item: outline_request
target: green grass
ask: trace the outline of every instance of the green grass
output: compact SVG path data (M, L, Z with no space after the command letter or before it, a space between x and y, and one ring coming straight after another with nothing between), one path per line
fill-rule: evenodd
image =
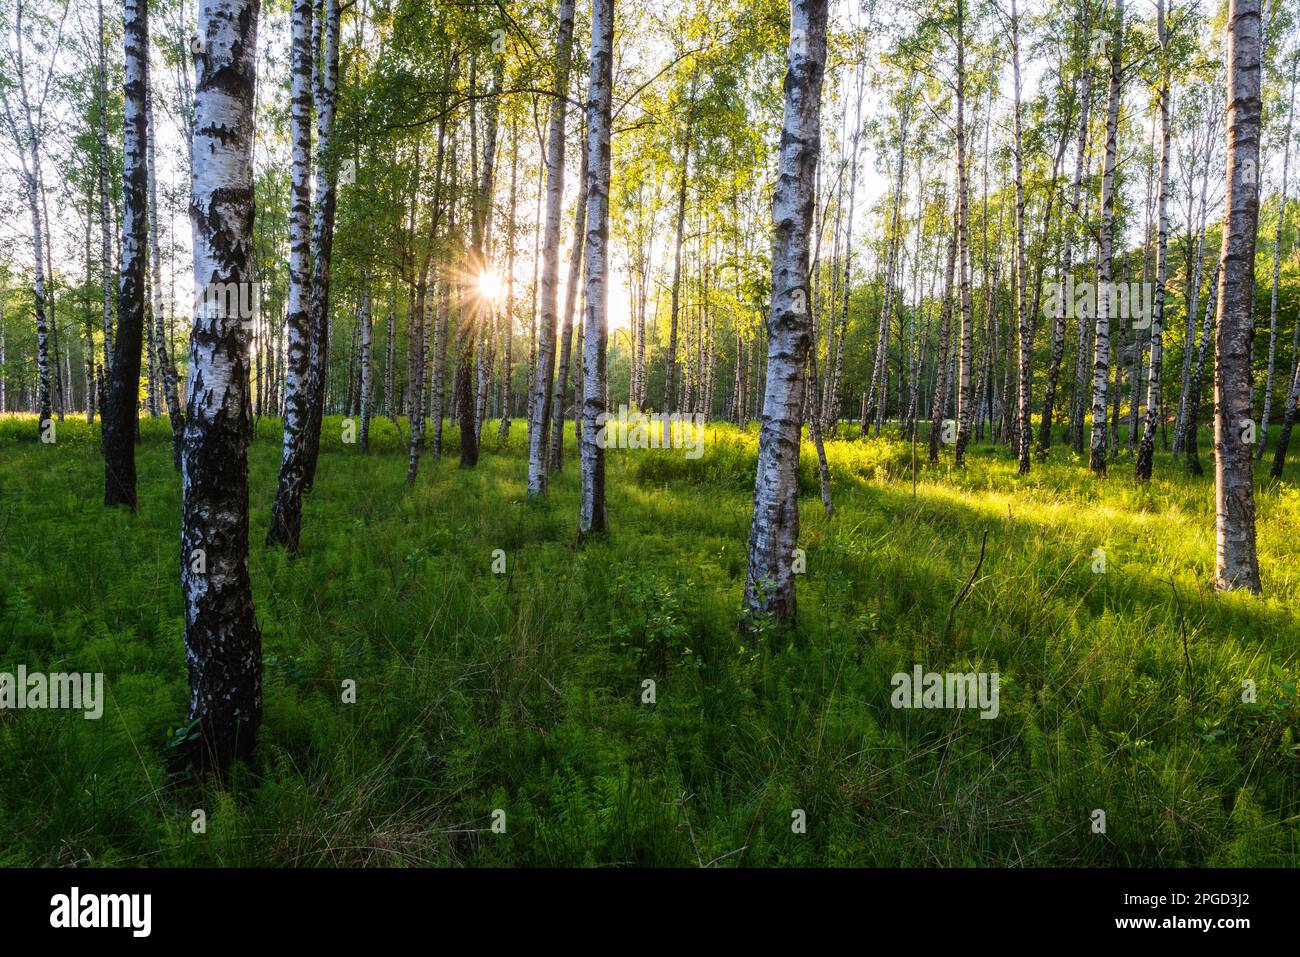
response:
M1293 865L1300 862L1300 705L1296 697L1300 619L1300 487L1262 482L1256 498L1264 596L1213 593L1213 486L1157 453L1155 481L1139 487L1124 453L1101 482L1063 447L1021 479L1007 451L976 445L966 471L922 466L913 496L908 445L883 439L828 444L837 516L823 518L811 448L804 449L799 627L740 635L736 626L752 500L756 433L711 426L708 451L694 462L673 451L610 451L610 536L577 546L578 471L572 455L544 503L527 502L523 423L503 449L492 423L478 469L425 459L415 490L404 488L405 455L392 424L376 421L371 455L339 443L339 420L327 420L317 488L306 500L301 556L262 548L279 455L279 423L263 419L251 451L252 577L265 654L265 714L257 758L224 788L165 775L165 743L184 719L187 696L178 569L180 495L165 420L142 422L139 513L103 509L99 431L69 418L52 447L37 443L32 418L0 418L0 669L104 671L109 701L99 722L64 712L0 712L0 864L83 865L723 865ZM919 664L932 671L996 670L1002 677L1001 714L892 709L890 676ZM985 561L945 640L950 605L971 574L985 532ZM1258 704L1242 704L1242 679L1257 682ZM357 704L341 702L343 680L357 681ZM493 549L506 552L507 574L492 574ZM1106 811L1106 834L1092 833L1092 810ZM793 810L806 811L807 834L791 831ZM642 704L643 680L656 681L656 704ZM193 810L206 811L207 833L192 833ZM505 834L490 831L496 808L506 811ZM1106 551L1106 574L1092 573L1096 548Z

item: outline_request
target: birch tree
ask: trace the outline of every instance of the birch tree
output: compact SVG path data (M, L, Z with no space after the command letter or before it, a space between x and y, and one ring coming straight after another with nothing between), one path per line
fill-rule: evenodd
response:
M232 761L252 753L262 714L261 636L254 612L248 563L248 499L247 444L251 426L248 355L252 327L236 312L232 316L227 296L204 296L196 302L190 340L189 389L185 427L181 553L181 573L185 607L184 637L190 688L189 718L197 728L199 744L185 755L199 765L222 773ZM191 204L194 280L200 290L220 283L247 284L253 280L253 110L259 0L200 0L197 38L193 166Z
M504 57L497 57L486 105L484 148L474 207L473 233L475 262L481 276L488 276L492 228L498 122L498 106L503 79ZM476 387L472 427L473 457L475 461L481 440L482 425L487 413L491 360L490 352L495 347L490 344L492 324L486 321L495 315L496 304L491 295L481 295L481 308L470 311L473 321L468 330L475 345ZM467 455L466 435L462 434L462 466L474 464ZM463 365L469 372L469 361ZM471 359L467 351L465 359Z
M768 325L768 368L764 393L744 603L747 617L769 615L792 621L797 613L793 562L799 533L798 476L806 358L811 339L808 277L816 170L821 151L820 113L827 44L828 0L793 0L784 89L783 123L778 156L777 181L772 203L775 230Z
M950 372L951 368L952 320L954 308L954 274L957 256L958 238L957 228L953 228L950 234L945 272L943 300L941 310L938 349L935 370L935 386L932 401L930 419L930 431L928 445L930 463L939 462L940 429L947 407L947 402L951 389Z
M97 0L98 27L97 120L96 126L98 151L98 189L100 205L102 320L104 339L104 373L110 373L113 354L113 292L110 278L115 272L113 265L112 218L109 182L109 151L107 105L108 72L105 45L105 28L103 0Z
M1277 445L1274 451L1274 457L1270 470L1270 478L1282 478L1291 435L1297 418L1300 413L1300 351L1298 351L1294 361Z
M1161 393L1163 362L1163 326L1165 310L1169 228L1168 205L1170 154L1170 66L1167 59L1168 39L1164 0L1157 0L1157 34L1161 53L1159 100L1160 135L1161 139L1156 207L1157 227L1156 274L1149 339L1150 358L1145 416L1142 429L1142 438L1135 457L1135 477L1141 481L1149 480L1152 474L1155 434L1158 422L1163 417Z
M516 234L518 150L517 117L511 117L511 176L509 205L507 263L505 282L505 298L504 349L502 375L501 414L498 431L499 438L504 441L508 439L511 424L513 345L515 294L515 262L517 238Z
M1072 217L1063 222L1063 245L1052 330L1050 356L1045 385L1044 400L1038 442L1039 453L1046 453L1052 442L1051 433L1056 396L1065 348L1066 319L1068 312L1065 303L1067 280L1073 269L1075 234L1081 215L1081 197L1085 157L1087 152L1087 136L1090 117L1092 68L1087 54L1089 37L1090 0L1080 0L1079 70L1073 84L1078 94L1079 122L1076 139L1075 163L1070 192L1070 210Z
M682 276L682 254L684 242L689 167L694 127L695 100L699 71L693 73L684 117L682 158L678 184L674 253L674 263L671 292L670 318L665 387L664 410L670 413L677 409L678 377L678 352L680 295Z
M965 451L969 443L973 416L972 355L974 344L970 276L969 192L966 161L965 96L966 84L964 18L964 0L956 0L956 51L957 65L956 88L956 130L958 263L960 306L960 326L957 369L957 430L955 448L955 463L959 468L965 465Z
M1216 588L1221 590L1246 589L1257 593L1261 588L1256 550L1251 438L1252 394L1250 358L1254 332L1255 246L1258 221L1258 189L1261 104L1261 25L1260 0L1230 0L1228 18L1228 61L1227 186L1222 243L1214 377L1215 417Z
M1199 106L1202 122L1192 127L1200 143L1197 159L1189 164L1189 170L1199 170L1200 181L1196 235L1193 255L1193 264L1189 269L1186 314L1185 344L1196 340L1196 318L1198 311L1204 256L1203 256L1206 226L1210 205L1208 193L1212 172L1214 145L1218 137L1217 130L1223 119L1217 98L1201 96ZM1184 360L1172 451L1176 454L1185 451L1191 383L1192 349L1188 345L1184 350ZM1184 94L1182 98L1182 113L1188 110L1190 98ZM1192 175L1188 175L1187 191L1190 196L1192 189ZM1222 93L1222 86L1214 83L1209 89ZM1211 291L1217 287L1217 279L1209 283ZM1192 219L1189 201L1188 220ZM1189 236L1187 245L1194 246Z
M62 21L54 38L42 37L39 45L49 52L49 67L29 63L27 48L33 41L25 21L28 0L16 0L12 47L4 49L6 82L0 83L0 107L17 154L32 228L33 272L33 302L35 317L37 353L37 394L38 430L43 436L52 420L50 331L46 311L46 266L48 254L40 201L42 178L42 156L48 123L47 100L54 87L54 72L61 44Z
M609 253L609 203L611 168L611 123L613 72L614 0L592 0L589 96L587 108L587 211L585 260L584 377L581 448L581 490L579 532L582 536L607 531L605 452L603 445L603 416L607 407L606 371Z
M560 0L556 52L556 79L551 104L546 147L545 223L541 264L539 314L540 320L534 373L531 382L529 429L528 494L534 497L546 495L548 466L547 443L549 435L555 355L558 300L558 262L564 175L564 131L569 81L575 0Z
M1293 118L1297 67L1300 63L1300 52L1292 60L1289 90L1287 123L1283 144L1283 158L1280 199L1274 253L1270 307L1269 340L1264 392L1263 414L1258 433L1257 459L1262 458L1265 450L1270 420L1276 355L1278 292L1284 229L1288 204L1287 197L1291 134Z
M306 433L309 426L311 397L310 376L312 277L310 254L311 230L311 128L314 0L292 0L290 133L292 146L291 193L289 224L289 282L286 326L286 347L282 452L277 487L266 545L284 545L291 553L298 550L301 525L301 499L305 478Z
M1101 226L1098 254L1094 353L1092 367L1092 405L1089 467L1098 477L1106 474L1108 392L1110 372L1110 338L1112 263L1118 123L1122 78L1121 59L1124 7L1124 0L1116 0L1111 36L1110 73L1101 195Z
M1029 320L1026 312L1025 203L1024 193L1020 42L1019 15L1016 0L1011 0L1011 27L1014 98L1013 105L1013 143L1016 207L1015 235L1015 288L1014 292L1018 331L1017 418L1018 472L1023 475L1029 473L1031 432L1030 415L1030 381L1031 344Z
M1222 262L1217 260L1210 281L1194 373L1189 376L1189 395L1186 413L1186 429L1184 441L1187 465L1190 472L1199 478L1204 472L1199 460L1198 433L1198 419L1205 371L1211 338L1215 324L1215 311L1217 303L1218 285Z
M148 201L148 225L150 241L151 273L150 285L154 332L153 343L173 439L173 457L175 469L180 470L183 446L183 415L180 404L179 385L174 361L169 352L164 317L161 257L161 238L158 221L158 200L152 72L146 70L146 114Z
M360 422L358 440L361 451L365 452L369 451L369 429L372 412L373 397L372 342L373 333L372 326L370 281L368 275L363 271L358 313L359 333L360 394L359 409Z
M148 194L146 89L149 53L148 0L125 0L124 11L125 64L123 206L117 332L109 375L108 402L103 414L103 443L105 463L105 506L124 505L134 510L136 506L135 440L145 305L146 207Z
M586 226L588 178L588 150L583 148L578 181L579 186L571 255L565 297L564 317L561 331L557 373L552 404L552 426L550 444L550 468L558 472L563 466L564 423L566 418L565 405L570 394L570 363L573 335L573 323L583 266Z
M309 365L307 418L304 439L302 488L309 491L314 484L324 410L329 339L329 312L333 234L337 193L337 165L332 146L338 86L341 15L340 0L321 0L325 19L315 27L324 42L320 65L314 69L313 99L316 111L317 137L311 234L312 270L310 309Z

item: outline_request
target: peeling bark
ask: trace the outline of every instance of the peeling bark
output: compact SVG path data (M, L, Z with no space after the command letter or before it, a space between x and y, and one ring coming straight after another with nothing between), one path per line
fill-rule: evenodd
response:
M1217 326L1214 376L1215 420L1216 588L1222 590L1244 589L1260 592L1256 541L1251 448L1244 433L1252 414L1251 348L1254 334L1255 245L1258 221L1258 190L1261 100L1261 21L1259 0L1229 0L1228 163Z
M1123 0L1117 0L1112 27L1106 132L1101 199L1101 229L1098 256L1095 330L1092 381L1092 407L1089 467L1098 476L1106 475L1108 393L1111 361L1110 336L1113 227L1114 221L1114 185L1117 160L1117 133L1122 75L1121 68L1124 4Z
M747 617L769 615L792 621L796 614L796 593L793 561L799 533L798 474L804 391L804 372L810 340L808 272L816 170L820 152L820 111L827 43L828 0L793 0L785 86L784 113L773 205L775 232L772 263L772 294L768 322L768 367L764 396L744 604Z
M292 553L298 551L301 525L301 498L305 482L306 434L310 424L312 321L311 317L312 277L310 258L311 222L311 145L313 0L293 0L292 10L290 127L292 144L291 197L289 215L289 283L287 313L282 456L266 545L283 545Z
M223 773L233 760L251 755L262 716L261 638L254 612L248 562L248 490L247 447L250 428L248 351L252 325L230 311L225 297L210 296L196 301L190 343L190 370L183 467L181 579L185 603L185 641L190 687L189 717L199 731L199 742L185 755L196 764ZM253 109L259 0L200 0L191 207L195 285L202 289L216 283L246 284L253 281Z
M579 534L583 536L607 531L605 475L605 450L601 445L601 417L606 411L606 358L608 307L608 255L614 24L614 0L592 0L589 97L587 108L586 183L587 211L585 255L585 326L581 456L581 488Z

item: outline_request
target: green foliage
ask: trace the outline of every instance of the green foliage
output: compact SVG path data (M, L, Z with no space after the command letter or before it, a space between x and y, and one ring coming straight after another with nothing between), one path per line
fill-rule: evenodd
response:
M276 421L261 420L251 451L252 577L264 642L265 716L256 759L225 788L165 774L170 743L186 735L187 690L176 552L180 495L165 420L141 422L139 513L103 510L97 432L69 418L52 447L38 444L30 417L0 418L0 668L105 671L107 704L101 721L55 711L0 711L0 863L57 865L919 865L1295 865L1300 858L1295 635L1300 634L1300 500L1293 485L1261 487L1257 503L1264 598L1208 590L1213 554L1213 488L1158 454L1155 480L1143 489L1116 474L1100 483L1061 448L1022 480L1006 452L978 445L965 472L921 466L913 497L909 446L889 439L829 442L837 517L824 520L812 470L801 476L806 574L799 580L799 627L738 632L757 434L714 425L703 458L632 449L609 451L611 536L576 546L577 470L572 460L541 504L526 501L523 427L502 447L491 424L478 470L426 458L415 490L404 488L405 455L391 423L377 420L370 456L338 442L339 421L327 420L317 487L307 499L301 556L261 547L280 453ZM932 671L999 671L1001 715L890 708L890 676L919 664ZM970 575L987 532L985 561L944 642L950 605ZM1107 834L1091 833L1092 810L1106 810ZM357 681L357 704L341 702L343 680ZM1242 703L1242 680L1257 682L1257 704ZM1107 573L1090 571L1096 547L1107 551ZM807 813L807 834L791 832L794 810ZM193 810L206 811L207 833L191 831ZM507 554L505 574L490 571L495 548ZM493 810L505 810L506 833L492 833ZM641 703L644 680L656 682L655 704Z

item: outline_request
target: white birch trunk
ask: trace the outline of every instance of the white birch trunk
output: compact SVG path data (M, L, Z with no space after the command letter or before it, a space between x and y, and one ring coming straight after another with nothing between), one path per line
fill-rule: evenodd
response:
M291 197L289 215L289 282L285 337L286 341L282 456L267 545L284 545L293 553L298 547L301 523L301 497L304 483L306 431L309 425L312 279L310 252L311 224L311 149L313 0L293 0L292 10L290 131L292 144Z
M251 422L248 405L250 324L229 309L227 296L206 296L197 301L191 331L183 481L181 570L185 607L185 642L191 691L189 717L196 723L202 745L189 757L220 772L234 759L251 754L262 714L261 638L254 612L248 563L248 496L247 445ZM194 277L198 290L220 283L246 284L253 281L253 109L259 0L200 0L191 207Z
M175 469L180 470L183 445L183 414L181 408L175 364L168 350L162 293L161 244L157 212L157 184L152 86L152 74L146 75L146 118L149 232L150 240L152 307L153 321L153 343L155 358L173 437L173 456Z
M606 354L608 310L608 254L614 23L614 0L592 0L589 95L587 110L587 211L585 255L585 302L584 383L582 408L580 536L607 531L605 472L602 419L607 403L606 376Z
M573 319L583 271L587 208L588 168L588 152L584 143L580 165L572 249L570 261L560 342L557 373L552 403L552 425L550 443L550 470L559 471L563 466L563 444L566 407L570 394L570 368L573 334ZM580 414L575 400L575 420Z
M359 445L362 452L368 451L369 428L372 412L373 388L372 359L372 337L373 339L369 277L363 271L360 307L358 314L359 334L360 392L359 409L360 422L359 433Z
M764 395L744 603L747 616L773 615L790 621L796 616L796 593L793 566L799 531L798 480L805 364L811 337L808 276L816 172L820 151L820 111L827 43L828 0L793 0L784 91L784 113L773 205L775 232L772 265L772 295L768 324L768 366Z
M1255 246L1258 218L1261 56L1260 0L1229 0L1227 183L1221 257L1223 265L1220 283L1214 377L1215 416L1216 589L1247 589L1257 593L1261 587L1256 549L1252 454L1246 430L1252 414L1251 351L1254 329L1253 315Z
M1135 477L1139 480L1150 480L1152 473L1155 433L1163 412L1161 406L1163 327L1166 292L1169 226L1168 205L1170 154L1170 117L1169 113L1170 79L1169 63L1165 61L1162 65L1159 107L1161 142L1157 191L1156 211L1158 234L1156 256L1156 276L1149 338L1150 358L1145 418L1142 429L1142 436L1135 460ZM1167 38L1164 0L1157 0L1157 30L1162 59L1167 56Z
M311 239L311 251L313 258L310 305L310 329L307 420L304 440L302 488L309 491L314 483L324 410L329 340L329 311L333 233L336 201L337 159L332 154L333 131L336 107L339 64L340 0L321 0L324 11L323 23L317 17L315 29L324 40L320 67L314 68L315 78L314 98L316 111L317 135Z
M1123 31L1124 0L1116 0L1111 40L1108 104L1101 199L1101 229L1098 254L1095 332L1092 380L1092 405L1089 468L1100 477L1106 474L1108 391L1111 359L1110 330L1113 228L1114 218L1114 186L1117 157L1117 133L1121 86L1121 50Z
M1025 204L1023 176L1023 155L1019 18L1016 0L1011 0L1011 24L1014 97L1013 139L1016 205L1015 240L1015 301L1018 335L1017 399L1018 474L1027 474L1030 470L1030 444L1031 440L1029 367L1031 359L1031 344L1029 322L1026 309Z
M1045 387L1043 410L1040 426L1038 446L1041 454L1050 448L1055 401L1064 354L1067 311L1064 301L1067 287L1066 281L1072 270L1076 224L1080 220L1082 184L1090 111L1092 69L1086 54L1090 37L1089 28L1090 0L1080 0L1082 15L1080 32L1081 56L1080 77L1076 79L1075 89L1079 91L1079 122L1076 143L1075 165L1071 188L1071 209L1074 219L1063 222L1062 231L1064 235L1060 274L1057 283L1056 309L1053 318L1051 353Z
M1265 382L1263 414L1257 436L1258 444L1256 458L1262 458L1265 450L1270 421L1276 353L1278 293L1283 235L1287 209L1287 195L1291 133L1294 110L1294 102L1297 64L1300 64L1300 57L1293 58L1292 65L1287 126L1283 146L1283 162L1280 203L1275 244L1270 310L1270 324L1268 354Z
M569 81L575 0L560 0L556 54L557 72L555 93L552 99L547 139L546 163L545 219L540 282L540 318L534 371L531 383L529 430L528 494L533 497L546 495L548 466L547 443L549 438L558 305L558 262L564 177L564 131Z
M973 326L970 277L969 196L966 165L964 0L957 0L957 46L956 133L957 155L958 286L960 299L960 328L957 368L957 430L955 446L955 463L959 468L965 465L965 451L969 443L972 423L972 372Z

